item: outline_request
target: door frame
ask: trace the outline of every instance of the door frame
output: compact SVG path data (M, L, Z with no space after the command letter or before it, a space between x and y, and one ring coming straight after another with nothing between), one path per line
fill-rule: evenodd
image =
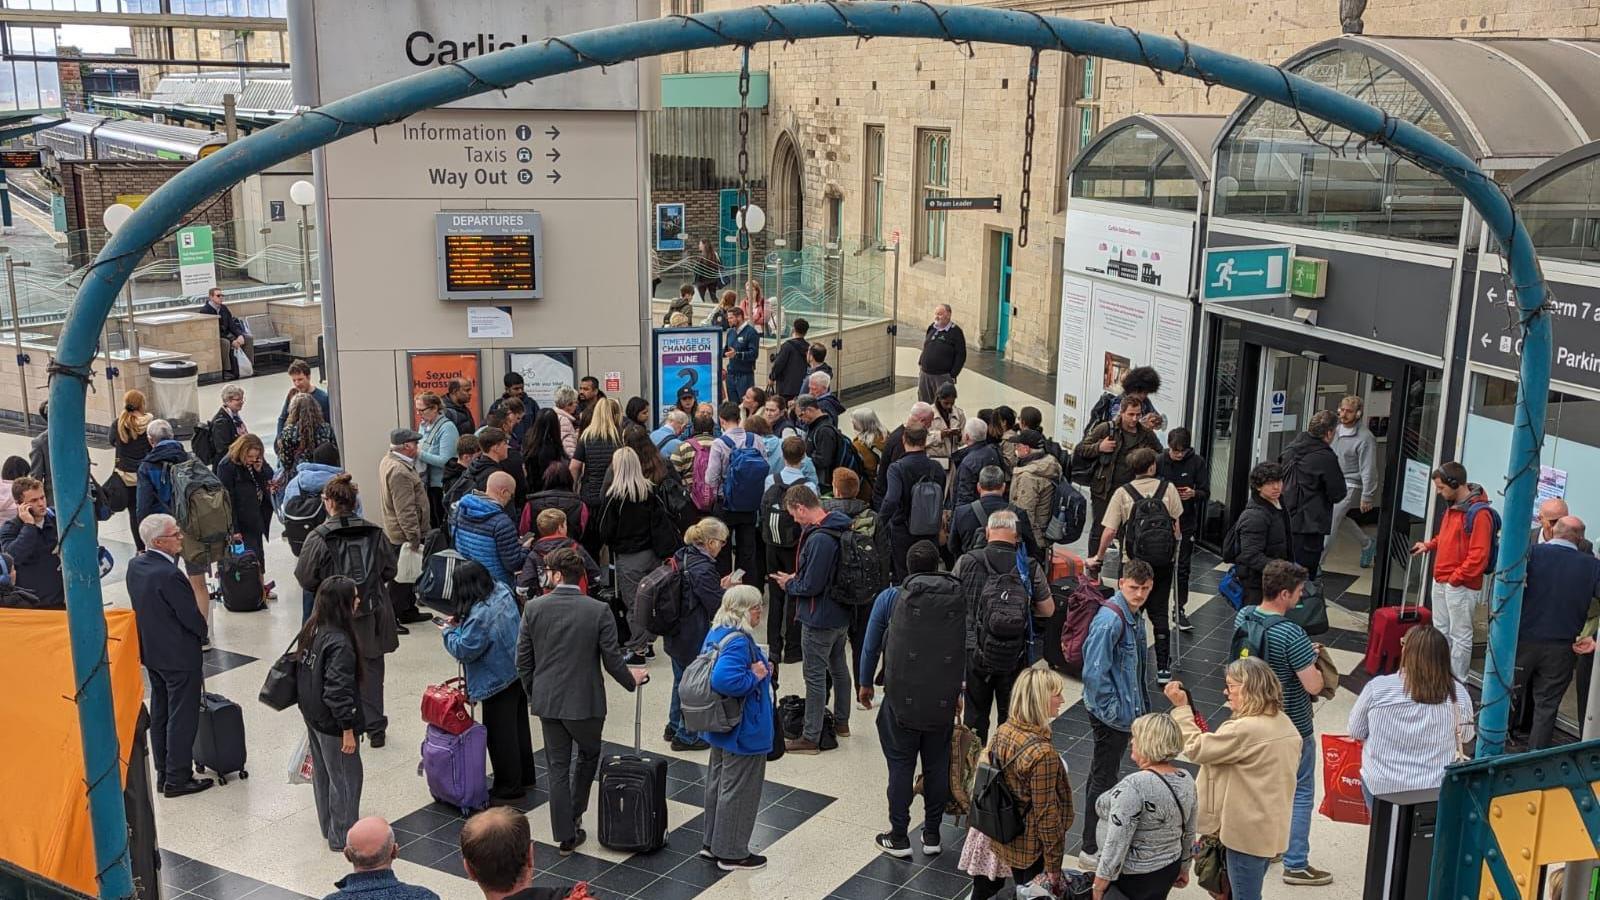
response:
M993 225L984 225L982 235L983 292L980 298L979 321L979 345L982 349L997 350L1000 344L1000 301L1001 285L1007 276L1000 255L1003 240L1010 240L1014 253L1015 241L1012 229Z

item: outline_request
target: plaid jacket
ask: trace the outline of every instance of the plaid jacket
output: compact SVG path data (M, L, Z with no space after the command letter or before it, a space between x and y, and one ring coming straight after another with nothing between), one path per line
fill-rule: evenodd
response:
M1035 728L1009 722L997 729L990 743L990 751L996 764L1010 763L1002 776L1027 811L1024 834L1009 844L994 843L994 851L1001 861L1013 868L1026 868L1042 856L1045 872L1061 871L1066 835L1075 818L1072 794L1065 765L1052 747L1049 727Z

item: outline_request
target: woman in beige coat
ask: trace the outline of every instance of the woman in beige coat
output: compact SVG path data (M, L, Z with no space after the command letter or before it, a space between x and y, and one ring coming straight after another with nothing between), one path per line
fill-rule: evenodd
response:
M1282 710L1282 686L1268 665L1258 658L1244 658L1230 663L1225 670L1226 696L1233 714L1212 733L1204 733L1197 727L1188 694L1179 681L1170 682L1163 691L1174 707L1170 715L1184 734L1186 758L1200 766L1197 787L1199 807L1195 827L1199 835L1215 835L1224 847L1232 900L1260 900L1269 861L1287 848L1296 775L1301 751L1301 736Z

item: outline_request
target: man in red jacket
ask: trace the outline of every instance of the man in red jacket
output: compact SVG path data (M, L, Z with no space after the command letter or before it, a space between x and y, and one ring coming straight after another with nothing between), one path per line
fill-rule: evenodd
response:
M1413 544L1412 555L1435 551L1432 594L1433 624L1450 641L1451 667L1455 678L1465 680L1470 666L1473 638L1473 613L1482 596L1485 575L1494 566L1493 549L1497 544L1499 520L1483 487L1468 481L1467 471L1459 462L1445 462L1432 473L1434 489L1446 506L1436 534L1430 540Z

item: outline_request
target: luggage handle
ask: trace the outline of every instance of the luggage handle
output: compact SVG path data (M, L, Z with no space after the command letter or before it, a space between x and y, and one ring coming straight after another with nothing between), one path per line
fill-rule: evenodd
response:
M634 725L635 737L634 749L637 755L642 753L642 714L643 686L648 681L648 677L645 682L636 683L634 690L636 701L636 712Z

